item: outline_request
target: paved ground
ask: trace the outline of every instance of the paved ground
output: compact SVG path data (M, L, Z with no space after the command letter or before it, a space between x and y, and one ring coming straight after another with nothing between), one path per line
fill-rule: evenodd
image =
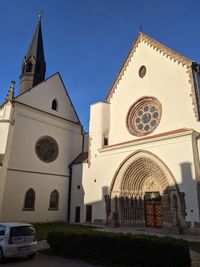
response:
M2 266L9 267L102 267L99 265L95 265L87 264L87 263L75 260L72 260L60 257L50 255L39 252L38 252L35 257L36 258L28 260L26 259L10 259L5 262L6 263L1 264Z
M200 254L193 251L190 251L190 253L192 261L192 266L190 267L200 267Z
M175 238L179 238L184 239L190 241L195 241L200 242L200 235L196 235L180 234L174 234L172 233L168 230L161 228L142 227L125 227L127 226L119 227L101 226L96 230L105 231L114 232L131 233L136 234L134 233L147 234L160 236L164 236L167 235Z
M10 267L57 267L101 267L101 265L95 265L87 263L80 261L67 259L61 257L53 256L39 252L38 252L35 258L30 260L18 259L13 259L7 260L3 265L2 263L1 266ZM191 251L192 262L192 266L190 267L200 267L200 254Z
M93 265L82 261L72 260L60 257L50 255L42 253L43 252L38 252L35 258L31 260L27 260L17 259L10 260L3 264L3 266L8 267L43 267L97 267L101 267L101 265ZM123 232L128 233L126 232L136 233L155 234L160 236L169 235L176 238L182 238L191 241L196 241L200 242L200 236L198 235L177 235L167 232L166 232L162 229L146 228L136 228L122 227L118 228L108 227L104 227L99 229L99 230L104 231ZM193 251L190 251L192 260L192 267L200 267L200 254ZM38 244L38 250L41 251L48 248L48 244L44 241L39 241Z

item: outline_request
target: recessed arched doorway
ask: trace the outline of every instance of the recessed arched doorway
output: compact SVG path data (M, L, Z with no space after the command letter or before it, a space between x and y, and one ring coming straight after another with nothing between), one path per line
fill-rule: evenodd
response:
M174 214L177 216L180 221L184 221L182 208L184 205L184 197L180 198L181 194L175 179L168 168L158 157L151 153L146 151L137 151L124 160L116 172L111 184L109 196L111 201L111 208L110 217L115 217L120 224L131 225L144 225L154 227L161 227L165 224L170 226L172 223ZM173 200L176 196L177 200L177 212L174 213Z

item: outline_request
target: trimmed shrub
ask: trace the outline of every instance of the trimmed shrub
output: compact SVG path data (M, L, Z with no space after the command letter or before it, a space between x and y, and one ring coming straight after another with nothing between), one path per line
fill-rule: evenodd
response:
M187 242L181 239L177 239L169 237L160 237L149 235L141 235L123 234L91 231L81 232L68 232L56 231L49 234L47 239L51 250L55 253L68 257L80 258L90 260L96 260L104 263L117 264L146 267L191 267L191 262L189 248Z

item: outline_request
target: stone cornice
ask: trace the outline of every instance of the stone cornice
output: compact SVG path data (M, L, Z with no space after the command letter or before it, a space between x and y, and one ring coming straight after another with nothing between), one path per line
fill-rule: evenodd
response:
M99 151L100 153L105 152L112 150L121 149L127 147L140 145L142 144L156 142L168 139L170 139L194 134L197 135L197 132L192 129L186 128L183 128L179 129L171 131L158 134L140 138L120 143L115 144L99 149Z

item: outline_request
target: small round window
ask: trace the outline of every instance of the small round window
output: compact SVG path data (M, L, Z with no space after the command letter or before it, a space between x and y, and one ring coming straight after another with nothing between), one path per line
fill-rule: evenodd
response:
M140 68L138 74L139 72L139 77L142 78L146 75L146 68L143 64Z
M155 98L153 97L146 97L141 99L134 104L133 104L128 113L127 118L127 126L130 133L135 135L138 136L146 135L154 131L154 130L158 125L160 121L161 115L161 110L162 110L160 102Z

